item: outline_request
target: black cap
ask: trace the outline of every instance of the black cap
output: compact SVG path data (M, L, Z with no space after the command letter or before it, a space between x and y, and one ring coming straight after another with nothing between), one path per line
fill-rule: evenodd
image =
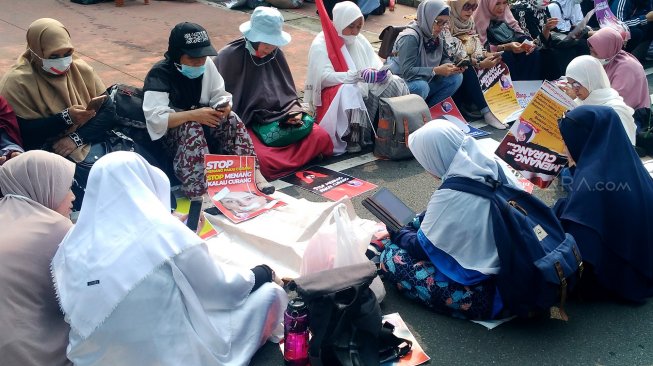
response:
M188 22L178 23L172 30L169 39L169 50L178 50L179 55L185 54L193 58L207 56L213 56L217 55L217 51L212 47L207 31L201 26L197 24Z

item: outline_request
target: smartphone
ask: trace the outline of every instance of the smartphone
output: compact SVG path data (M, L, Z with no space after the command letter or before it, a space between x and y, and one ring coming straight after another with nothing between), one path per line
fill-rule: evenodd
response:
M495 57L497 57L503 54L505 51L496 51L495 53L494 51Z
M232 97L230 96L223 96L219 97L215 106L214 109L218 109L223 108L228 106L232 99Z
M454 66L459 67L471 67L472 65L472 61L467 58L461 60Z
M87 111L93 110L97 112L101 107L108 97L107 95L101 95L103 96L96 97L92 99L91 100L88 104L86 108Z
M199 222L202 205L203 201L201 197L197 198L191 199L189 212L186 224L188 228L194 232L197 230Z

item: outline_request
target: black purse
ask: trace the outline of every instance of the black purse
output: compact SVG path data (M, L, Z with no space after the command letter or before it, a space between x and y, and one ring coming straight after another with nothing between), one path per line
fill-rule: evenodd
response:
M490 44L499 45L517 41L516 34L517 34L506 22L502 21L496 21L492 20L487 30L487 38Z

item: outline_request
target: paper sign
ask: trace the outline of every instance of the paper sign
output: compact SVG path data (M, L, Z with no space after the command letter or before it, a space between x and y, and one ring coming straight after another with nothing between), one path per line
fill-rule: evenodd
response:
M304 170L298 171L280 179L281 180L307 190L324 197L333 201L337 201L346 196L350 198L371 190L377 187L377 186L369 182L326 168L318 166L313 166Z
M453 123L461 129L466 134L475 138L483 137L491 134L490 133L476 128L468 124L451 97L449 97L430 108L431 119L445 119Z
M518 102L513 84L508 67L505 63L502 62L489 69L477 70L477 74L482 91L489 108L498 119L506 123L516 120L522 110Z

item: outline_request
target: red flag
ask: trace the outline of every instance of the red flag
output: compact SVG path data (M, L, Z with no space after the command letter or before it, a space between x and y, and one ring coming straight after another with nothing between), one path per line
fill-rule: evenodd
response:
M327 53L333 67L336 72L345 72L349 70L346 60L341 50L344 45L344 42L337 33L330 18L329 17L322 0L316 0L316 4L322 27L326 43Z

